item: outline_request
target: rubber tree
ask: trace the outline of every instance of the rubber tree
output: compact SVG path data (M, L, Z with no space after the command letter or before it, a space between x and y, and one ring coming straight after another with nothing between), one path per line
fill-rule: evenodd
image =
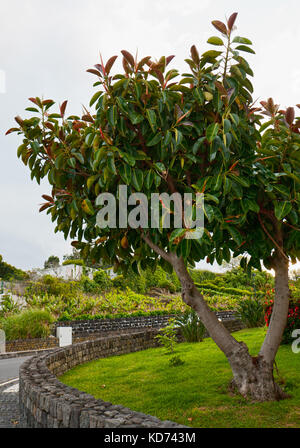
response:
M29 98L34 105L26 109L34 115L26 119L15 117L19 127L10 129L8 133L15 131L23 136L23 142L18 149L18 156L31 171L31 178L38 182L46 176L53 190L43 197L46 201L39 210L46 210L60 232L74 240L72 244L86 258L114 265L116 270L132 267L136 272L158 264L167 270L175 270L182 286L182 300L197 312L212 338L227 357L233 372L232 386L244 396L260 401L284 398L285 394L274 381L273 365L286 321L289 297L288 278L288 261L298 258L300 246L298 225L299 209L299 146L298 121L295 125L292 110L280 111L270 100L262 105L264 112L270 115L269 130L262 123L261 108L253 105L251 78L254 74L242 53L254 53L250 39L233 35L237 13L233 13L227 22L213 21L213 25L220 34L207 40L218 49L209 50L200 56L196 46L192 46L188 64L188 72L180 75L177 70L168 68L174 56L162 57L155 62L149 55L140 60L127 51L122 51L123 73L112 76L111 71L117 56L113 56L104 64L103 60L87 71L97 78L94 85L97 89L90 102L91 112L85 108L83 116L66 116L67 101L60 104L59 113L51 112L55 101L49 99ZM203 259L220 264L242 254L241 264L245 269L260 268L262 263L275 269L276 281L275 305L268 333L258 356L252 358L245 343L236 341L211 310L190 276L188 268ZM100 193L108 192L118 199L119 185L126 185L129 193L144 193L149 199L152 193L202 193L204 197L205 228L201 238L189 238L195 230L187 227L183 218L182 228L165 228L162 221L157 228L121 226L100 229L96 222L96 215L102 208L96 200ZM196 214L197 202L192 201L192 213ZM161 212L167 206L160 195ZM169 209L173 214L177 198ZM128 205L129 212L135 208Z

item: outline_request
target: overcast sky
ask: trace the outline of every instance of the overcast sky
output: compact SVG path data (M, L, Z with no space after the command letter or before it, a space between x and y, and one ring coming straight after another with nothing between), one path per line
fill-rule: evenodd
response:
M265 99L271 96L284 108L300 102L300 60L299 56L300 40L300 3L296 0L254 0L250 2L229 0L122 0L50 0L0 0L1 9L0 20L1 37L0 42L0 226L0 252L6 261L20 268L29 269L42 266L45 259L54 254L62 258L63 254L72 252L70 246L60 234L54 234L54 227L48 215L38 212L42 194L49 194L50 188L45 180L40 187L30 180L29 171L16 156L16 150L20 143L20 137L15 134L4 137L5 131L14 125L14 115L26 116L24 109L29 106L28 97L37 96L54 99L59 103L69 99L67 114L81 114L82 104L88 105L93 89L94 77L85 71L99 61L100 50L105 60L125 49L133 53L138 49L140 57L151 55L155 58L165 55L176 54L171 67L186 71L184 60L189 54L190 46L195 44L202 53L210 47L206 42L208 37L217 33L210 23L215 19L223 20L234 12L238 12L236 35L251 38L257 55L246 56L255 73L254 84L255 89L254 98Z

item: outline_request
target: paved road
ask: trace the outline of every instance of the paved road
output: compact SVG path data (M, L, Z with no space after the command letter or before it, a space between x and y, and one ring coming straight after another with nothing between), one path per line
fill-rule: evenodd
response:
M19 368L22 363L30 357L18 357L16 358L4 359L0 360L0 384L10 379L17 378L19 375Z
M18 395L19 385L18 380L14 380L7 383L0 383L0 428L13 428L20 427L19 416L19 402Z
M19 385L18 380L19 372L19 368L22 363L30 357L19 357L0 360L0 428L14 428L20 426L19 419L19 401L18 397Z

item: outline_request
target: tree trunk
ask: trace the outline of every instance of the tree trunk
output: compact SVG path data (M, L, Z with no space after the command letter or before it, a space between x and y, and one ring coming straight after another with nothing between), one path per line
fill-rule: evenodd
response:
M181 283L183 301L194 309L214 341L227 357L233 372L233 378L231 382L231 388L239 393L244 397L257 401L274 401L288 397L274 381L273 370L274 361L280 343L287 319L289 297L288 278L288 264L286 260L280 253L276 255L274 267L275 271L275 301L270 326L258 357L251 356L245 343L236 340L218 319L216 315L209 308L203 296L197 289L186 267L182 258L178 258L175 253L168 253L153 243L149 236L143 234L143 238L154 251L172 265Z
M271 318L266 337L260 351L260 355L264 357L266 361L273 364L277 352L279 347L286 324L289 306L290 291L288 283L289 279L288 274L288 266L289 268L288 260L279 253L276 254L273 260L273 267L275 271L275 298Z
M274 380L273 371L273 364L266 361L263 356L252 357L249 353L247 346L243 343L241 343L240 348L229 359L233 374L233 378L230 386L232 391L238 391L242 396L259 402L280 400L288 397Z
M196 312L205 326L209 334L226 356L232 369L233 377L231 384L231 389L236 391L244 397L257 401L273 401L282 399L288 397L274 381L273 372L273 366L276 353L279 346L286 319L284 321L284 316L280 319L282 331L278 342L272 344L272 354L274 351L274 358L265 354L261 352L256 358L251 356L245 343L237 341L217 318L215 314L209 308L204 298L195 286L182 260L177 258L173 264L175 270L182 285L182 295L184 302L193 308ZM279 318L277 314L283 311L280 306L276 311L277 321ZM276 286L278 290L278 284Z

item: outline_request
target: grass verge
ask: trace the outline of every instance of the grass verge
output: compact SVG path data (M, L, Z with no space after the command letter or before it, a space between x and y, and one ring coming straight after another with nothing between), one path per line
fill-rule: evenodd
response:
M300 427L300 354L294 354L289 346L281 346L276 359L280 378L276 374L276 379L283 382L282 386L293 398L278 402L254 403L228 392L228 386L231 376L231 370L226 358L211 339L207 338L203 342L178 344L176 352L185 362L182 366L170 367L163 348L150 349L130 354L101 359L78 366L65 373L60 379L64 383L101 399L125 406L137 411L156 416L161 419L167 419L192 427L215 428L259 428ZM233 335L238 339L246 342L252 355L257 354L266 332L264 328L241 330Z

